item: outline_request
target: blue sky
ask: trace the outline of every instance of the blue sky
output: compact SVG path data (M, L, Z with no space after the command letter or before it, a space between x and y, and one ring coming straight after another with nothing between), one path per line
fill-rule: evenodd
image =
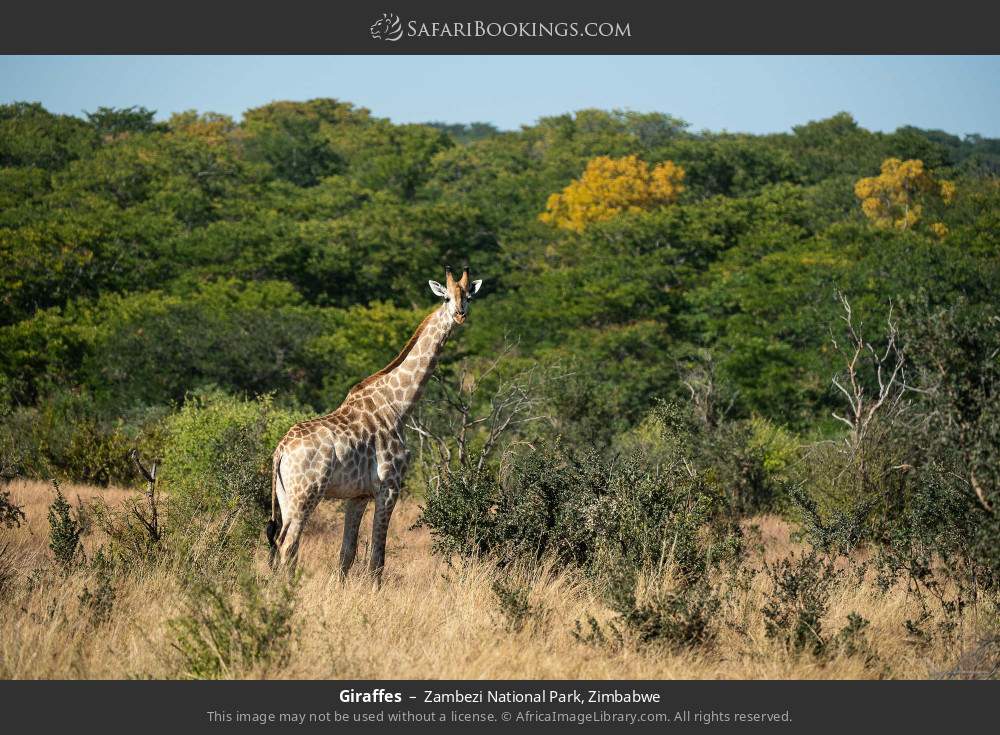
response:
M925 56L183 56L88 57L84 56L0 56L0 102L38 101L54 112L76 114L102 106L124 107L138 104L158 111L160 119L186 109L220 112L238 118L244 110L273 100L333 97L355 103L394 121L491 122L504 129L514 129L543 116L591 107L667 112L690 122L693 128L761 133L787 131L794 125L848 110L867 129L890 131L905 123L959 134L974 133L1000 138L1000 57Z

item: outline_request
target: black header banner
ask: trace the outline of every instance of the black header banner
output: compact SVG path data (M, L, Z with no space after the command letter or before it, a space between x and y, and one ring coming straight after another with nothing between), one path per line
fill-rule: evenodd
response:
M287 0L279 3L191 2L152 3L116 2L62 3L43 1L9 4L0 23L0 50L4 53L125 53L498 54L836 53L1000 53L998 4L957 0L932 13L916 3L845 0L835 3L808 3L783 0L691 2L637 0L546 2L515 0L493 3L446 0L388 0L376 4Z

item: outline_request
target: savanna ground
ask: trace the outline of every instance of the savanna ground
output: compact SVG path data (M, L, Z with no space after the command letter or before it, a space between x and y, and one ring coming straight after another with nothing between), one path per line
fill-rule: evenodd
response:
M505 584L526 590L524 604L504 602L496 589L497 567L485 561L446 559L434 552L427 528L413 526L420 516L420 502L408 497L397 508L390 530L385 581L376 591L364 571L371 507L362 530L358 562L345 584L337 573L342 517L337 502L322 503L308 526L301 551L300 579L290 611L287 651L276 657L261 656L247 664L233 658L219 674L229 678L626 678L769 678L822 679L955 677L984 665L982 608L965 609L953 636L919 644L906 634L905 621L921 617L921 605L899 583L884 593L869 575L846 569L833 585L822 624L839 630L854 612L870 622L859 640L817 657L766 635L763 611L773 593L771 580L761 567L762 553L771 563L803 550L786 520L762 514L744 522L759 529L760 546L742 562L749 583L722 596L724 602L713 619L711 644L689 647L644 644L626 631L619 640L597 640L587 633L591 617L604 626L616 615L576 571L555 571L550 564L504 571ZM0 604L0 678L167 678L192 675L179 647L178 623L192 612L179 571L167 563L131 573L116 572L111 602L94 604L101 582L92 565L80 564L68 572L56 571L49 543L48 509L55 496L52 484L18 480L9 485L11 501L23 508L25 521L5 533L4 566L11 569ZM73 506L99 497L116 506L139 492L112 487L62 485L62 492ZM262 539L251 570L262 590L283 584L269 574ZM91 560L105 539L95 528L83 534L84 554ZM714 583L718 589L733 582L720 577Z

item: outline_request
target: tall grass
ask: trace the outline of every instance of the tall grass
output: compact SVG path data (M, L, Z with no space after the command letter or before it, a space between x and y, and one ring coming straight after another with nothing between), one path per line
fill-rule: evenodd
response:
M774 516L758 516L747 523L759 526L763 547L735 574L719 571L710 582L720 604L713 606L697 646L644 641L641 628L631 628L579 572L547 563L498 567L484 560L446 560L431 552L432 540L425 528L413 528L420 508L408 500L399 505L390 530L388 567L383 587L376 591L360 567L343 585L337 579L341 516L334 503L321 505L303 540L300 581L290 602L280 594L283 581L266 575L265 549L258 547L246 570L219 568L215 596L225 616L205 612L208 628L186 630L178 621L191 620L190 579L182 568L165 562L103 578L100 564L78 565L67 574L45 572L55 567L48 545L47 510L55 495L49 483L15 482L11 498L25 509L22 527L3 530L16 572L0 603L0 676L7 678L171 678L198 675L249 678L921 678L946 675L976 649L997 613L987 604L965 610L948 636L935 632L944 618L932 608L920 628L931 633L923 639L908 630L907 621L917 621L926 611L901 585L883 591L871 574L854 567L835 576L826 588L820 621L826 644L822 656L782 635L769 634L767 610L779 575L767 573L764 557L772 566L802 549L790 539L791 527ZM202 634L224 618L251 614L258 615L247 637L232 640L231 654L214 661L204 656L204 645L186 658L183 642L210 640ZM675 585L669 573L643 576L634 589L638 607L668 598ZM66 499L102 497L115 505L130 496L128 490L62 485ZM97 527L83 538L85 556L92 560L104 539ZM278 640L276 655L259 655L258 642ZM93 601L108 585L114 592L111 607ZM241 591L240 574L251 576L249 592ZM588 635L591 618L605 637ZM367 549L365 531L359 553Z

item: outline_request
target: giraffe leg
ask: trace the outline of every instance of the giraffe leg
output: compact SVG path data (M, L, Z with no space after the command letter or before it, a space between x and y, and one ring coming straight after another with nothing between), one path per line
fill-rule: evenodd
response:
M386 540L388 528L391 516L398 494L398 488L387 483L381 487L376 495L376 506L373 520L372 541L372 551L369 569L374 578L377 585L381 585L381 578L384 565Z
M291 571L295 568L301 535L305 522L305 517L299 513L290 517L282 530L279 547L280 566Z
M344 532L340 556L340 573L341 581L345 579L355 559L357 548L360 524L368 503L368 498L354 498L346 501L345 506Z

